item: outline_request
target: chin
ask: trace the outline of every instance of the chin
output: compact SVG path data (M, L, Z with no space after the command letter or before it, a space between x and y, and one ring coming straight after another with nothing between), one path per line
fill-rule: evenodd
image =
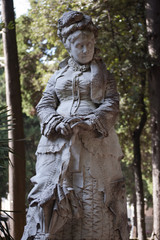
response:
M90 59L85 59L78 62L81 64L87 64L92 61L93 58L88 58Z

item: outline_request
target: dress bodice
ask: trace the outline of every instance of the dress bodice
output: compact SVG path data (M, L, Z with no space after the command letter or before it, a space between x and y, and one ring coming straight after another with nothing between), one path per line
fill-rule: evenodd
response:
M56 94L59 100L59 105L57 109L57 112L63 116L74 115L85 115L87 114L96 108L95 104L92 101L90 95L91 73L90 71L82 72L78 71L74 71L70 66L65 73L57 79L55 87Z

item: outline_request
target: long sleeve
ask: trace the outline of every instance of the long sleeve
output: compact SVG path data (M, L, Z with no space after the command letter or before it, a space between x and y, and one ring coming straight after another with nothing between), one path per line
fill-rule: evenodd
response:
M116 83L114 78L112 74L109 73L109 71L105 70L105 83L104 81L105 94L103 102L92 112L94 115L95 116L93 120L95 124L95 126L98 132L100 132L103 136L107 136L110 130L115 124L119 111L119 95L117 92Z
M47 137L54 131L54 129L58 123L62 120L63 117L59 115L56 111L57 107L59 103L57 96L56 97L55 87L56 77L55 79L56 74L56 72L49 80L47 84L46 88L40 101L36 107L38 118L39 116L41 127L41 133Z

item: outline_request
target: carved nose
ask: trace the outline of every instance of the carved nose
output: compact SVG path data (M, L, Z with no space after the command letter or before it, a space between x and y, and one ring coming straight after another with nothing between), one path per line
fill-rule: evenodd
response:
M87 51L87 47L85 46L83 46L83 53L86 53Z

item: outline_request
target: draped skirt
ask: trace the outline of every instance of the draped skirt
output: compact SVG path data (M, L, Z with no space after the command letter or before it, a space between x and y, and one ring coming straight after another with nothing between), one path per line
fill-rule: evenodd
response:
M117 163L112 163L113 159L114 158L108 159L108 174L104 169L102 156L101 154L95 155L92 151L88 151L88 147L83 144L81 147L81 154L77 155L82 157L76 166L73 166L71 159L71 147L69 142L65 141L54 153L37 153L36 174L31 180L34 186L29 195L29 199L30 203L27 215L27 224L25 228L22 240L38 239L43 240L121 240L119 239L128 240L127 222L124 181L122 174L119 170L120 163L116 158ZM109 177L112 175L111 166L119 175L113 178ZM94 176L99 174L99 178ZM97 166L93 163L97 162ZM94 169L95 173L90 169ZM102 179L104 180L102 185Z

